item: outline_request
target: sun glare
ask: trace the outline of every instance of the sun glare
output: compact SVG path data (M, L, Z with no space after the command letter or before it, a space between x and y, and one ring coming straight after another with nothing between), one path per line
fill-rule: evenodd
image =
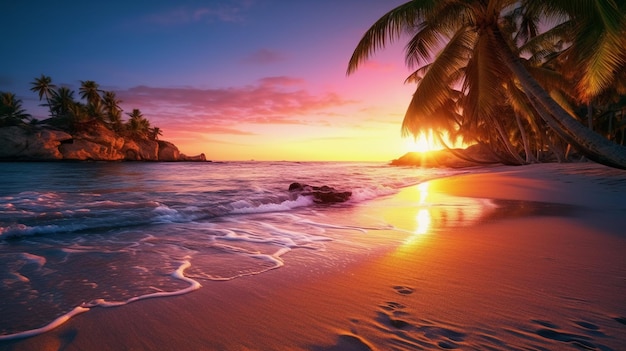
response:
M408 151L415 152L425 152L438 150L442 149L441 145L434 140L432 131L429 131L429 134L421 133L418 137L414 138L409 138L406 142Z

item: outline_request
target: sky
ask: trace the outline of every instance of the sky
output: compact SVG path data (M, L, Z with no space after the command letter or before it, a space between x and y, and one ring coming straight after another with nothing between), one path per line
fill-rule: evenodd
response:
M412 138L401 138L401 123L415 86L403 83L410 71L405 65L402 42L395 43L378 52L353 74L346 76L347 65L354 49L365 32L376 20L406 0L175 0L42 1L4 0L0 17L0 30L3 34L3 49L0 58L0 92L13 92L32 116L42 120L47 114L36 93L30 91L31 82L42 74L50 76L54 85L71 87L77 99L80 81L93 80L104 90L115 91L126 114L136 108L155 126L163 130L162 140L171 141L186 155L205 154L209 160L364 161L390 161L415 148Z

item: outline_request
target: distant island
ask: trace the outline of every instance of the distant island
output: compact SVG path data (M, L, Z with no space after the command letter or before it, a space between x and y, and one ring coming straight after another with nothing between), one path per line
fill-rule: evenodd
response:
M40 121L34 118L22 108L22 101L11 92L0 92L0 161L55 161L59 160L88 161L207 161L204 154L188 156L180 152L174 144L158 139L162 132L160 128L152 126L138 108L127 114L128 118L125 122L122 118L123 110L118 106L121 102L113 91L102 91L94 81L81 81L79 94L82 101L76 101L74 97L75 92L67 87L56 87L49 76L42 75L31 83L31 91L37 93L44 106L48 107L49 117Z

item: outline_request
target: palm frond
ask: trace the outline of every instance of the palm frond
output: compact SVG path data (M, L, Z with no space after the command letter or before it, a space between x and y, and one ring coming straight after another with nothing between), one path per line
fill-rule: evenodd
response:
M465 115L472 120L487 118L494 115L495 109L503 100L501 80L510 75L497 56L490 54L496 51L487 36L484 35L479 37L467 66L466 77L464 81L462 91L467 94L462 103L464 116Z
M424 74L421 78L405 115L402 130L404 134L418 134L423 130L419 125L425 120L438 111L449 101L452 88L454 84L458 82L459 75L458 71L462 69L467 63L473 44L476 39L476 33L469 29L463 31L459 31L456 35L452 37L448 43L438 55L433 63L427 66L427 69L415 71L418 74Z
M408 2L393 9L376 21L373 26L368 29L358 44L349 62L347 72L348 75L354 72L358 67L362 63L366 60L376 51L385 47L385 45L399 39L403 33L414 28L425 18L425 14L433 9L438 1L435 0L417 0Z

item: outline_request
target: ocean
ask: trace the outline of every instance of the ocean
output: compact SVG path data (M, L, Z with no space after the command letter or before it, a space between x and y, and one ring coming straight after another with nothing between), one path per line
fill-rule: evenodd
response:
M431 179L449 175L460 171L390 166L382 163L312 162L218 162L196 163L16 163L0 163L0 317L0 340L33 335L47 331L74 315L96 307L120 306L143 298L164 297L187 293L199 288L208 281L225 281L266 272L289 264L289 253L299 249L314 252L309 265L334 264L366 248L359 239L378 229L389 229L389 225L377 217L366 223L355 223L349 214L354 206L367 206L367 201L395 194L401 189ZM352 191L352 197L346 202L328 204L315 202L312 196L297 195L287 190L292 182L332 187L340 191ZM341 241L354 252L327 250L328 243Z

